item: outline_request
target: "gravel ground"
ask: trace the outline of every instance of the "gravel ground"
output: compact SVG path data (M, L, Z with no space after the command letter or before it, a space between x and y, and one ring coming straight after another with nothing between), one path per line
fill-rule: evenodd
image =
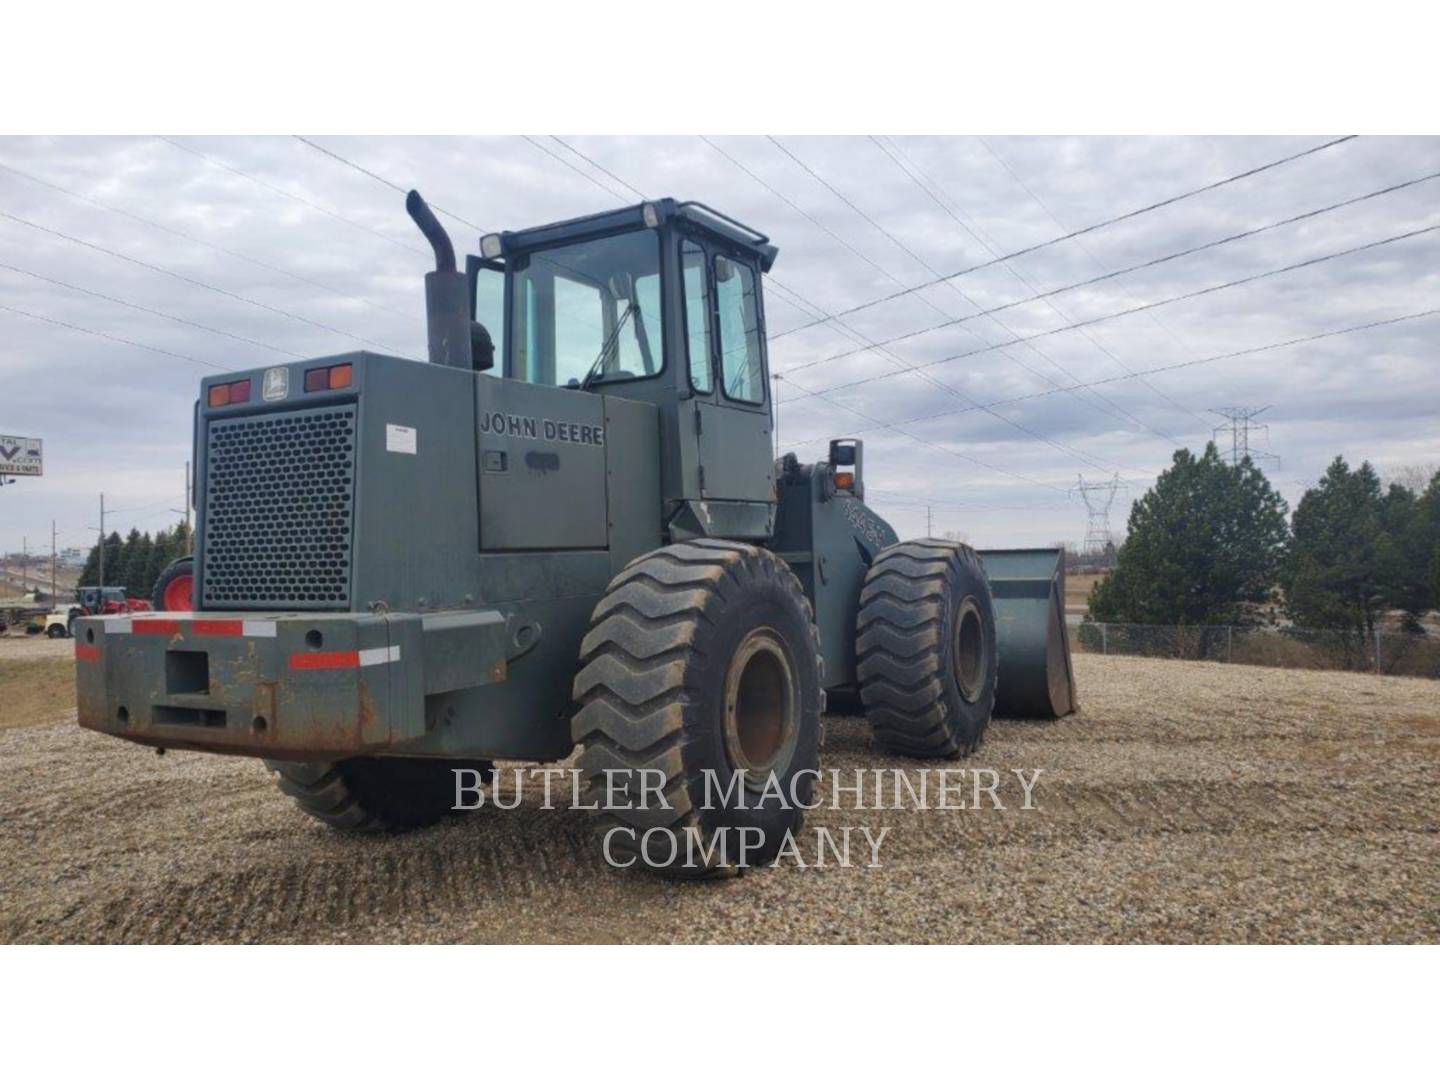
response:
M427 831L400 837L345 837L308 820L276 791L260 762L179 752L163 756L60 723L0 733L0 941L949 942L1376 942L1440 940L1440 801L1434 774L1440 750L1440 689L1433 681L1093 656L1075 657L1084 712L1057 723L996 722L978 755L954 767L998 769L1008 810L941 811L826 808L809 815L805 826L890 828L877 867L771 868L718 884L678 885L606 868L579 812L541 810L536 790L519 810L468 812ZM916 763L877 755L859 718L831 717L822 765L828 768L903 768L918 786ZM1022 811L1015 769L1041 769L1033 810Z

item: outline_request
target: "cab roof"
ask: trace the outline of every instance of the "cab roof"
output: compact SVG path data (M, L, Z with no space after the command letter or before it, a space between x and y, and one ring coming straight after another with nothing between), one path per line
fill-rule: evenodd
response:
M762 270L768 272L779 252L766 235L698 201L683 202L667 197L649 202L517 231L504 231L499 234L502 253L509 255L647 227L657 227L669 223L685 232L696 232L728 244L754 255ZM647 208L653 211L655 221L647 222L645 216Z

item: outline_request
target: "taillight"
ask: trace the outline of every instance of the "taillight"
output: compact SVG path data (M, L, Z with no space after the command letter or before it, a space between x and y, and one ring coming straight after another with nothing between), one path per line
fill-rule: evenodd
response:
M306 371L304 378L304 392L344 389L352 385L353 374L352 365L348 363L327 367L313 368Z
M244 403L250 401L251 382L248 378L230 383L213 385L209 389L207 398L209 406L216 407Z

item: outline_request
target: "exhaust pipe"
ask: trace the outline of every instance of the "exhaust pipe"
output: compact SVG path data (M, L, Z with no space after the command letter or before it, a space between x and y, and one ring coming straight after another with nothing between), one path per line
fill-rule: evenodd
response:
M425 275L428 358L431 363L471 370L473 365L470 307L467 275L457 270L455 251L449 236L432 211L417 191L411 190L406 197L406 211L432 246L437 268Z

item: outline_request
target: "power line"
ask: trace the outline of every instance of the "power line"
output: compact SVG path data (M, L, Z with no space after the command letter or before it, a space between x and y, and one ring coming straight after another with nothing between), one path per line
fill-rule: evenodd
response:
M1136 217L1301 159L1352 140L1359 136L1351 135L1329 141L1306 150L1222 179L1062 235L1000 256L892 294L874 299L836 313L835 318L856 313L932 286L940 281L960 277L1023 256ZM801 331L826 320L791 328L777 337Z
M102 331L97 331L86 327L41 315L0 303L0 308L22 316L114 342L127 345L174 358L223 371L236 370L227 367L162 348L138 342Z
M1062 230L1069 228L995 149L982 137L976 138L994 160L999 163L1036 205ZM1206 418L1193 409L1172 397L1146 379L1140 379L1141 384L1177 409L1186 412L1202 423L1207 423ZM1155 314L1148 313L1147 318L1193 356L1199 354ZM1105 270L1083 239L1077 238L1074 243L1097 269ZM1098 344L1088 331L1081 331L1086 338L1101 348L1124 370L1130 370L1112 353ZM1053 302L1047 299L1046 305L1068 321L1074 316L1063 311ZM1005 263L1014 276L1030 285L1012 263ZM1133 301L1134 297L1123 283L1120 287L1123 294ZM1039 292L1032 284L1031 292Z
M309 139L297 135L293 138L342 164L355 170L402 194L408 195L411 189L398 184L360 165L354 161ZM442 214L482 234L490 231L485 228L427 200L427 205L438 214Z
M700 136L701 140L772 194L856 255L893 280L898 280L893 274L870 259L795 203L787 196L764 180L737 159L706 137ZM902 371L917 371L914 367L893 351L883 348L841 319L835 319L835 325L854 341L863 345L862 351L874 349L882 354ZM1038 439L1083 461L1097 462L1094 457L1043 435L1002 414L992 413L996 418L1029 436ZM948 395L974 404L974 399L923 372L919 372L921 378ZM1011 357L1023 367L1052 385L1058 385L1013 356ZM818 305L796 293L797 297L816 310L824 311ZM983 344L985 340L976 333L975 338ZM943 310L930 303L932 308L944 314ZM973 304L962 292L961 297ZM786 369L785 375L796 369ZM1107 463L1101 467L1109 467L1114 463ZM771 277L772 284L780 284Z
M936 274L934 267L866 213L776 139L766 136L806 171L908 255L929 273ZM984 240L901 164L898 158L872 136L871 141L887 155L900 171L946 212L978 243L993 255L994 251ZM1104 404L1112 416L1122 417L1155 435L1179 446L1177 439L1160 431L1098 392L1091 391L1092 395ZM977 313L958 318L947 318L945 325L953 325L984 314L1005 332L1015 336L1015 331L992 313L980 311L980 306L950 279L943 283L974 308ZM1075 375L1035 344L1026 343L1028 348L1073 382ZM1124 369L1125 365L1106 348L1087 334L1087 339ZM1035 291L1015 269L1007 264L1006 269L1025 287ZM1057 385L1053 380L1030 367L1022 364L1029 371L1052 385ZM1070 318L1051 304L1052 309L1064 319ZM1077 393L1076 400L1084 404ZM1015 360L1014 354L1005 354Z
M979 459L925 439L919 437L907 432L906 436L921 444L959 458L977 466L995 471L1021 481L1035 484L1058 491L1064 490L1046 482L1031 477L1027 477L1010 471L983 461ZM1088 455L1082 455L1080 452L1072 450L1045 437L1033 432L1014 421L999 414L995 414L999 419L1016 427L1037 438L1041 438L1055 446L1082 457L1083 460ZM869 422L876 423L883 423L876 418L867 414L860 410L841 402L828 402L828 404L841 408ZM974 404L973 399L968 398L951 388L922 374L922 376L930 382L954 396L962 398ZM614 174L600 166L596 165L597 168L601 168L606 174L612 177L618 182L622 183L631 191L639 195L642 199L646 198L645 194L639 189L624 181ZM903 360L893 354L887 353L893 360L903 368L908 369ZM794 294L805 303L820 310L817 305L801 296L798 292ZM846 326L847 330L859 337L863 340L863 335ZM573 148L560 139L555 140L573 151ZM582 154L580 154L588 161L592 160ZM845 326L843 322L839 325Z
M304 359L303 355L295 352L216 328L212 327L70 283L5 263L0 262L0 269L4 269L42 281L175 322L179 324L289 356Z
M200 280L133 257L92 242L28 220L5 211L0 211L1 217L126 262L266 311L375 347L395 351L390 347L280 308L264 303Z
M413 312L403 312L368 299L350 294L321 282L174 228L163 223L76 192L63 186L1 162L0 169L84 203L178 237L291 279L329 292L334 295L412 320L416 318Z
M894 152L873 136L871 140L877 146L954 220L992 256L998 255L997 249L980 234L978 223L974 229L957 210L959 204L949 195L950 203L956 203L956 210L938 195L944 190L928 176L896 145ZM1132 370L1114 352L1087 331L1081 331L1083 337L1095 348L1123 370ZM1205 419L1145 380L1141 380L1142 384L1171 406L1204 422ZM1040 296L1040 290L1011 262L1005 262L1003 267L1034 297ZM1043 303L1067 322L1074 317L1060 308L1051 299L1046 298ZM1039 353L1073 380L1073 373L1059 365L1044 352ZM1099 398L1114 406L1109 398L1092 391ZM1011 333L1007 324L1000 322L1001 326ZM1133 414L1125 413L1133 419L1138 420ZM921 180L929 180L929 186Z
M216 167L241 177L261 187L306 206L322 214L384 241L412 252L425 253L424 249L412 243L407 243L333 211L315 202L220 160L168 137L158 136L160 140L184 152L192 155Z
M1320 256L1172 297L1039 332L1024 339L987 346L981 349L949 356L917 365L923 368L932 367L1015 344L1019 341L1046 337L1114 319L1261 280L1401 241L1436 232L1440 224L1405 232L1365 244ZM807 391L800 396L825 396L839 391L893 377L894 373L884 373L813 391ZM1100 385L1150 373L1142 370L1115 380L1102 380L1081 384L1086 386ZM788 377L790 372L781 372Z
M1092 381L1085 385L1106 385L1123 381L1143 375L1153 375L1262 353L1274 350L1402 323L1440 314L1440 307L1294 338L1260 346L1148 368L1136 373L1114 376ZM991 407L1022 403L1050 396L1061 391L1050 389L988 402ZM972 411L968 410L945 410L914 417L897 422L901 425L919 423ZM790 443L783 450L831 439L833 435ZM875 428L849 432L849 437L882 429Z
M1105 282L1123 275L1154 267L1184 257L1257 235L1440 178L1440 170L1423 176L1391 185L1371 192L1227 236L1077 282L1062 286L1025 298L880 341L883 346L908 340L982 316L1010 309L1067 292ZM834 354L787 369L788 373L858 354L866 350L857 349ZM1131 309L1135 311L1147 310L1158 304ZM1175 300L1159 302L1167 305ZM1193 294L1174 299L1184 299Z

